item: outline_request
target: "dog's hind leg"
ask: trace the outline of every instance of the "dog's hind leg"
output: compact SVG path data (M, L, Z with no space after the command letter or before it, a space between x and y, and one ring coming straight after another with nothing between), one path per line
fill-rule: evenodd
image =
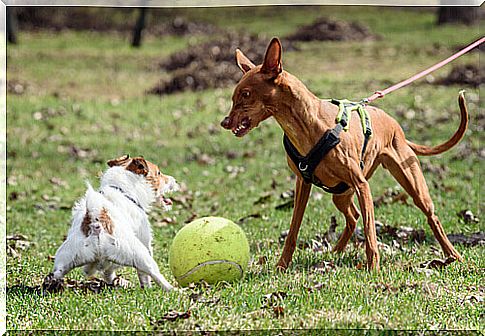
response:
M411 148L405 144L396 149L390 150L384 158L383 164L412 198L415 204L426 216L434 235L438 241L446 256L452 256L459 260L463 260L461 256L455 249L447 237L441 224L434 212L434 206L430 196L429 191L418 160Z
M103 278L106 283L111 284L112 284L114 280L116 277L116 269L120 268L119 267L119 266L113 263L112 263L106 267L103 271Z
M158 266L150 253L149 249L141 242L136 238L133 237L128 240L118 240L116 244L110 245L109 249L105 253L110 261L118 265L134 267L136 270L149 275L156 283L167 291L173 290L173 287L160 272ZM141 282L140 286L144 286Z
M56 253L55 258L54 264L53 273L54 278L58 279L62 279L68 272L75 268L89 263L94 261L94 256L89 249L84 248L84 245L75 239L67 239L61 246Z
M367 262L367 269L379 271L379 253L377 243L377 239L374 216L374 207L370 188L368 183L365 179L363 175L359 175L360 171L359 167L354 167L354 171L356 172L356 179L353 185L359 201L360 209L362 213L364 230Z
M94 277L95 274L97 270L97 264L98 263L95 262L91 263L84 265L83 270L84 273L86 278L89 278Z
M353 201L354 193L338 195L333 195L332 199L335 205L340 212L345 216L346 224L344 230L337 243L333 249L334 252L343 252L345 249L355 229L357 221L360 215Z

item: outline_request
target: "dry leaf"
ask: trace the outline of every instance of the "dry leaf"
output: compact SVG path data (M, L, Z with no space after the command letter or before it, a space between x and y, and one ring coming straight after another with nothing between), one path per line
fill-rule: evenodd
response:
M292 199L288 201L278 205L274 208L277 210L282 210L289 209L294 207L294 200Z
M272 193L270 192L265 192L253 203L254 205L263 204L269 201L272 195Z
M458 216L464 220L466 224L467 223L478 223L479 221L478 217L475 216L472 212L473 211L466 209L468 210L463 210L458 213Z
M430 261L424 262L419 265L420 268L429 269L442 269L447 266L456 261L456 257L450 256L445 259L446 260L435 259Z
M483 296L475 294L471 295L469 295L464 298L461 302L462 305L464 303L467 302L472 304L477 303L483 303L485 300Z
M311 287L308 287L306 288L308 292L313 292L321 289L325 287L325 284L323 283L317 283L317 284Z
M292 198L290 199L294 198L294 191L295 190L291 189L289 190L288 190L282 193L280 196L282 199L287 199Z
M65 187L68 185L65 181L57 177L53 177L48 181L54 185L58 186Z
M238 223L241 224L245 223L246 222L251 219L256 218L262 218L262 215L259 213L255 213L243 217L239 219L238 218Z
M25 235L19 234L15 234L13 235L9 235L6 237L7 243L7 255L9 255L13 257L19 257L20 255L19 251L24 250L25 250L30 247L33 243L30 241L28 239Z
M155 324L160 324L166 321L172 322L177 320L180 319L187 319L191 316L191 312L192 311L188 310L185 312L171 311L166 313L161 319L155 322Z
M333 261L324 261L326 260L323 261L318 263L311 266L312 270L316 272L324 274L332 271L335 271L336 267Z
M287 297L287 293L283 291L276 291L278 292L274 292L264 295L263 298L263 307L274 307L278 306L280 302L281 302Z
M385 191L385 193L374 200L374 207L378 208L379 207L385 204L390 204L398 202L407 205L407 200L409 196L407 193L400 191L396 188L391 188Z

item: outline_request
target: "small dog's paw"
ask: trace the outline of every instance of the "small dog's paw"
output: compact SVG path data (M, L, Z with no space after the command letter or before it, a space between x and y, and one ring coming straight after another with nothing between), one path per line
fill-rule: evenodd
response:
M54 277L53 273L50 273L45 277L43 281L42 288L43 290L48 292L55 293L62 291L64 288L64 283L63 279L58 279Z
M167 292L177 291L177 289L171 285L165 285L167 286L163 286L163 289Z

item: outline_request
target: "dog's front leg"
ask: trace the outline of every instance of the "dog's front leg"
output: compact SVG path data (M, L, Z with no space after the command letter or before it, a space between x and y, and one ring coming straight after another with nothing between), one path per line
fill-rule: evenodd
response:
M286 238L282 254L277 264L277 268L281 270L285 270L289 265L291 261L296 245L298 234L302 220L307 204L312 185L305 182L301 177L297 177L296 182L294 200L294 208L290 227L289 232Z
M149 220L145 220L144 225L145 230L143 230L143 234L139 234L139 240L143 243L141 244L145 245L148 250L149 254L153 257L153 248L151 242L151 234L149 229L150 225L148 221ZM137 273L140 285L143 288L150 288L151 286L151 279L150 275L139 270L137 270Z
M362 177L363 180L356 184L355 188L359 203L363 219L365 239L367 262L367 270L379 270L379 256L374 216L374 209L371 192L368 182Z
M147 274L139 270L137 270L137 274L139 279L140 286L143 288L150 288L151 286L151 277Z

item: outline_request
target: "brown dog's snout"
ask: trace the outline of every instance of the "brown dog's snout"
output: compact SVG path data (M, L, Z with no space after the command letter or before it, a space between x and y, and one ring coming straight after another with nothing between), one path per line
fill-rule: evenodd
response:
M227 118L226 116L220 124L223 128L228 129L230 129L230 122L231 120L229 116Z

